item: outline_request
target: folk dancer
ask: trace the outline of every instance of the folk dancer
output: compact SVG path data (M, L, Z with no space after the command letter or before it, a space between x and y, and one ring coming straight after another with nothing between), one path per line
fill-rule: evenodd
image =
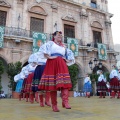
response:
M72 86L72 85L68 69L67 64L68 62L68 65L74 64L75 62L74 56L72 51L68 49L66 49L64 44L62 42L62 32L57 31L53 34L53 38L52 41L50 41L41 46L39 50L47 60L45 68L41 79L38 88L41 90L51 91L50 94L51 94L51 98L52 108L54 112L59 112L59 110L57 106L57 90L61 90L62 102L63 107L65 107L67 109L71 109L71 108L68 102L68 90L70 90Z

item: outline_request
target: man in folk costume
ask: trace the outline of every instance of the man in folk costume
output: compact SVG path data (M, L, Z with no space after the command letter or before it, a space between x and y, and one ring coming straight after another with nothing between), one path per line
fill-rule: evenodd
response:
M111 92L111 98L115 98L116 92L118 96L117 97L119 100L120 96L120 86L118 74L118 71L115 65L113 65L112 68L113 68L111 72L109 78L110 76L110 80Z
M97 86L97 90L100 94L100 97L98 98L103 98L101 97L105 98L106 93L107 89L106 84L106 79L103 74L102 70L99 70L98 74L99 72L99 74Z
M75 63L74 55L72 51L68 49L66 49L64 44L62 42L62 32L58 31L57 31L53 34L53 38L52 41L50 41L41 46L39 50L47 60L45 68L39 84L38 88L42 90L50 91L51 97L52 108L54 112L59 112L59 110L57 106L57 91L60 90L61 90L62 102L62 106L66 108L67 109L71 109L71 108L68 102L68 90L70 90L72 86L68 69L67 64L71 65Z
M40 84L41 77L43 73L46 63L47 59L41 57L41 56L40 52L36 52L38 53L35 53L35 57L37 58L36 64L37 62L37 66L35 70L34 75L32 82L32 90L35 94L35 97L38 103L38 97L39 95L40 105L42 107L44 107L43 90L42 92L40 89L38 89L39 82ZM45 93L45 103L47 106L51 106L49 101L50 99L50 93L51 92L47 91Z

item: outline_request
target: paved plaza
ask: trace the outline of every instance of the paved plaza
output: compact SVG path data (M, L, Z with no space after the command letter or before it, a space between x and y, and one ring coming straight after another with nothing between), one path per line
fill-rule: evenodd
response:
M44 107L40 107L38 103L31 104L24 101L18 101L18 99L1 99L0 102L0 120L120 120L120 99L111 99L108 97L104 99L100 99L96 96L94 97L89 98L79 97L74 98L72 97L70 98L70 102L72 109L68 109L62 108L61 103L61 99L62 98L58 97L58 106L60 110L60 112L53 112L51 108L46 106Z

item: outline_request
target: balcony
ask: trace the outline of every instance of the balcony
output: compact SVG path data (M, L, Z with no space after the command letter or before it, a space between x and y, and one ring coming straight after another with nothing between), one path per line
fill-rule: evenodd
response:
M32 33L33 31L28 30L19 28L11 27L5 27L5 29L4 36L8 37L12 37L24 39L24 38L27 39L32 40ZM47 41L48 40L52 37L51 34L49 34L45 33L47 37Z
M22 39L26 39L32 41L32 33L33 31L23 29L19 28L11 27L5 27L5 31L4 35L5 37L9 37L10 39L10 37ZM81 40L83 39L78 39L78 43L79 47L85 48L84 47L86 48L87 47L97 48L97 43L92 42L88 44L90 44L90 46L87 46L87 45L86 41ZM47 40L51 40L52 39L52 35L47 33L45 33L47 37ZM112 52L113 48L108 44L106 44L106 46L107 50L111 50ZM63 39L64 43L67 43L67 37L63 36Z
M91 42L91 43L87 44L87 46L92 47L92 48L96 48L97 50L98 46L97 46L97 43L94 42ZM110 46L109 44L105 44L106 45L106 49L112 51L114 50L112 46ZM103 43L104 44L104 43Z
M31 38L31 31L19 28L11 27L5 27L5 30L4 35L7 36L19 37L24 38Z
M96 9L97 8L97 4L96 3L92 3L92 1L90 4L91 8L95 8Z

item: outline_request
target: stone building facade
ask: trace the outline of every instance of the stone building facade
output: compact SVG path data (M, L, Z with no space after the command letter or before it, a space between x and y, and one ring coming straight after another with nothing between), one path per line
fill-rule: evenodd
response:
M111 28L111 23L110 19L113 15L108 12L108 4L107 0L0 0L0 26L5 26L4 41L4 47L0 49L0 59L3 60L5 67L9 63L19 61L24 65L26 64L29 56L32 52L32 34L31 36L32 31L47 33L49 39L50 39L49 34L53 33L54 31L59 30L63 32L63 36L72 37L77 38L79 45L79 54L76 58L76 63L79 68L79 78L77 86L77 89L82 89L79 85L83 83L82 81L85 73L92 72L89 66L89 61L95 59L93 58L98 58L98 50L96 46L97 43L101 43L106 44L107 49L107 53L108 59L102 62L103 66L103 71L111 71L111 65L116 62L115 58L115 54L112 35ZM6 93L10 92L7 86L9 81L5 72L2 77L2 83L3 89Z

